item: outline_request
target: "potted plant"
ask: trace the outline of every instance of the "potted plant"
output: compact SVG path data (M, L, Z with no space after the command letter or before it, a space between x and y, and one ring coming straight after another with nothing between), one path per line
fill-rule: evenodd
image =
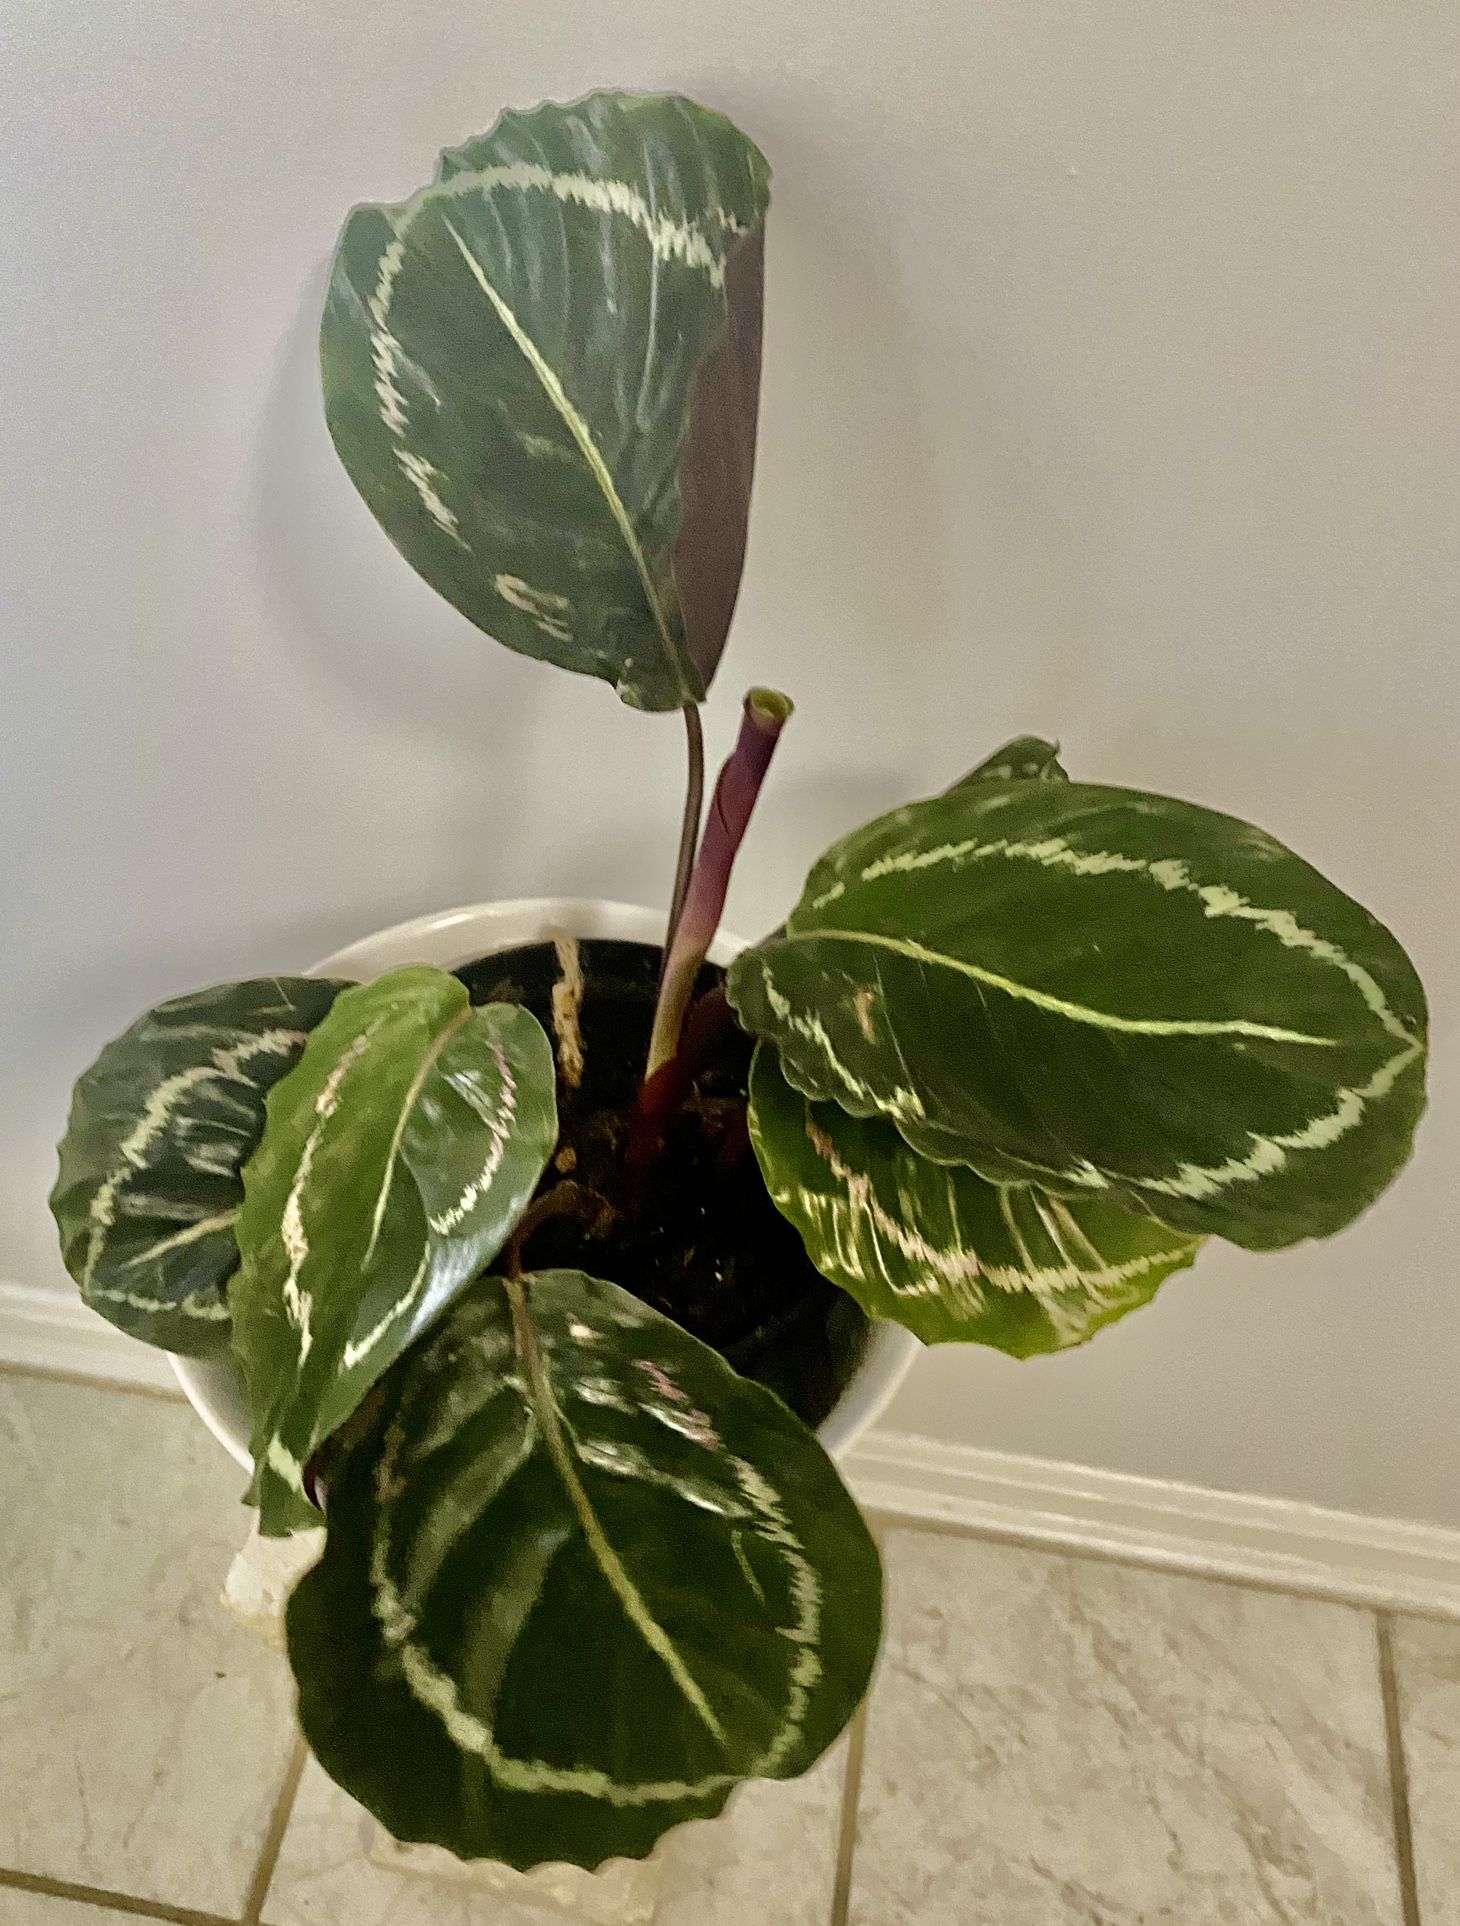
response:
M737 1780L800 1774L835 1740L864 1694L879 1642L881 1582L876 1550L814 1427L873 1400L911 1341L986 1343L1021 1358L1068 1348L1145 1302L1213 1236L1262 1250L1341 1230L1403 1165L1423 1102L1425 1001L1409 960L1375 919L1263 831L1193 803L1068 779L1051 743L1023 738L941 791L851 832L822 856L782 926L749 947L715 946L727 879L791 704L755 689L702 826L699 708L724 646L743 564L757 411L767 164L730 122L685 100L606 94L516 115L443 157L436 179L404 205L357 208L342 233L322 326L325 408L337 450L368 505L407 560L476 625L514 649L608 681L637 709L682 714L690 753L684 828L662 947L646 914L590 905L509 905L435 918L344 952L324 974L225 984L152 1009L78 1083L53 1201L66 1260L88 1302L123 1329L241 1387L262 1531L325 1524L324 1555L291 1597L286 1627L305 1734L325 1768L399 1836L517 1865L644 1855L674 1823L717 1812Z

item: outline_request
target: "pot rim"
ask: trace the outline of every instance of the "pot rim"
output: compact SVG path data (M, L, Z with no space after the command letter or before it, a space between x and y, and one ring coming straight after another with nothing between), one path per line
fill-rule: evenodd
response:
M545 940L556 930L587 940L617 939L663 945L664 912L600 898L546 897L513 899L464 905L409 919L370 934L336 950L304 973L311 976L338 975L366 980L409 963L429 963L450 970L498 951ZM885 1410L923 1347L911 1332L889 1320L871 1319L864 1354L831 1412L816 1430L824 1449L842 1457ZM252 1471L246 1408L233 1361L170 1356L172 1370L197 1415L240 1467ZM749 946L746 940L722 930L709 950L709 961L724 967Z

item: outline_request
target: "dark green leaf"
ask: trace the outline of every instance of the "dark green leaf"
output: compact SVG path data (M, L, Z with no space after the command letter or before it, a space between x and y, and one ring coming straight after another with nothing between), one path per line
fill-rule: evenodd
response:
M992 781L1032 779L1065 783L1070 779L1058 760L1059 746L1036 736L1020 736L1009 741L979 764L950 788L950 793L967 785Z
M330 1481L326 1554L289 1603L288 1636L304 1733L323 1766L397 1836L523 1867L553 1859L592 1867L608 1856L643 1856L671 1825L718 1812L739 1778L796 1776L834 1740L861 1699L877 1649L881 1612L878 1556L855 1506L813 1435L770 1393L737 1376L717 1354L616 1286L573 1271L484 1280L389 1381L378 1427Z
M265 1093L296 1061L308 1033L328 1011L342 985L331 981L285 977L226 984L156 1006L107 1047L76 1085L51 1205L61 1236L64 1260L89 1305L129 1334L176 1353L203 1357L226 1352L230 1333L225 1287L239 1260L233 1225L243 1195L241 1170L263 1133Z
M772 1045L760 1043L752 1067L750 1124L752 1140L771 1198L801 1233L813 1262L871 1315L900 1321L925 1342L977 1342L1022 1357L1070 1348L1151 1299L1165 1278L1192 1263L1201 1241L1096 1197L1061 1198L1029 1185L994 1185L965 1166L938 1164L914 1152L890 1122L852 1117L834 1103L812 1103L785 1082Z
M496 1002L473 1010L464 985L442 970L414 965L345 992L309 1041L297 1069L271 1093L264 1142L247 1167L237 1233L244 1264L233 1289L234 1343L250 1393L260 1530L271 1535L319 1520L305 1492L303 1471L316 1448L350 1417L374 1382L500 1249L530 1198L556 1140L555 1076L550 1044L533 1015L519 1006Z
M1033 1182L1056 1194L1098 1196L1185 1229L1264 1249L1339 1230L1377 1196L1405 1161L1422 1104L1426 1017L1422 990L1399 944L1373 917L1261 830L1193 805L1120 789L1033 781L976 783L892 813L841 841L816 865L784 935L740 956L729 973L730 996L750 1029L777 1042L788 1079L808 1096L894 1122L912 1147L939 1160L970 1165L994 1182Z
M680 98L597 93L571 105L504 114L490 133L444 154L436 181L403 205L357 208L340 239L322 329L322 364L328 425L345 466L376 517L412 566L477 626L517 651L609 680L631 706L662 710L701 700L723 649L743 565L758 403L763 229L770 175L761 153L724 118Z

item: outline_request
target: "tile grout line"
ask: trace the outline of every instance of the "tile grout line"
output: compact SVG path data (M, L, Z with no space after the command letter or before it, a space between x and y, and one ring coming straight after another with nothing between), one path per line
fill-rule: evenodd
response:
M858 1709L851 1726L840 1810L836 1874L828 1926L847 1926L850 1903L867 1726L871 1687Z
M0 1360L0 1380L11 1377L57 1383L112 1393L141 1397L173 1405L187 1405L187 1399L180 1386L172 1388L165 1385L125 1380L63 1367L6 1358Z
M0 1893L7 1889L73 1902L154 1921L166 1922L170 1926L237 1926L222 1915L199 1911L108 1889L9 1869L0 1869Z
M1404 1926L1422 1926L1413 1844L1407 1760L1404 1745L1402 1716L1392 1642L1390 1614L1375 1612L1377 1656L1386 1731L1396 1865Z
M276 1868L308 1756L306 1743L302 1735L297 1735L273 1808L251 1879L239 1926L258 1926Z
M847 1926L850 1903L869 1709L876 1678L876 1669L851 1723L839 1814L836 1869L828 1926ZM880 1518L869 1514L867 1518L868 1530L882 1559L887 1527ZM886 1585L884 1568L883 1590Z

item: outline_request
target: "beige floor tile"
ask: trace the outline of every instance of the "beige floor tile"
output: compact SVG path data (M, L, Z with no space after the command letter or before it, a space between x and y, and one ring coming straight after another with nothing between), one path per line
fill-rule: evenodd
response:
M1460 1625L1397 1619L1391 1632L1403 1744L1407 1768L1409 1806L1420 1914L1424 1926L1460 1926Z
M1400 1926L1400 1910L1375 1627L1366 1612L1203 1581L952 1537L897 1530L888 1535L891 1605L885 1657L871 1708L853 1876L851 1926L1363 1926Z
M828 1926L834 1894L846 1752L844 1739L809 1774L790 1782L752 1782L736 1792L721 1821L686 1826L670 1836L663 1847L661 1895L654 1926Z
M228 1915L240 1910L292 1742L291 1691L283 1661L236 1627L217 1602L226 1567L247 1529L238 1473L187 1407L142 1395L18 1376L0 1376L0 1706L0 1866Z
M137 1915L94 1906L88 1903L36 1894L0 1885L0 1926L137 1926Z
M756 1783L741 1789L722 1822L685 1825L662 1845L655 1926L827 1926L832 1905L845 1744L801 1780L785 1784ZM309 1761L263 1910L267 1926L563 1926L563 1914L536 1906L510 1904L459 1882L386 1869L368 1857L375 1822Z

